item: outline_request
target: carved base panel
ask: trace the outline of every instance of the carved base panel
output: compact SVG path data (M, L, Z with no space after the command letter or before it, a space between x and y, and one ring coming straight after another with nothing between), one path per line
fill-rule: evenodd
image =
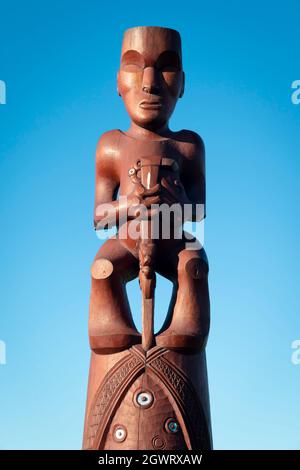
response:
M140 346L134 346L130 349L117 354L103 355L92 353L83 445L83 449L132 450L182 450L186 449L203 450L212 448L210 417L205 352L192 355L183 354L155 346L146 354Z

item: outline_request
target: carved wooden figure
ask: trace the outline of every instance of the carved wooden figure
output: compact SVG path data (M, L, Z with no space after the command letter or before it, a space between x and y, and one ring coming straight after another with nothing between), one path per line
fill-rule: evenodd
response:
M97 228L117 225L117 234L104 242L96 256L91 269L92 278L89 321L89 334L91 357L83 445L84 449L200 450L212 448L209 400L205 353L210 321L210 312L208 286L208 262L204 249L196 239L192 239L182 229L184 220L201 220L205 215L205 158L203 140L194 132L186 130L174 132L169 129L169 121L177 101L184 94L184 73L182 67L181 41L179 33L172 29L156 27L136 27L125 31L122 48L120 69L118 73L118 93L122 98L131 121L130 128L125 132L118 129L104 133L99 140L96 153L96 188L94 221ZM155 285L156 272L173 282L173 294L163 327L155 335L153 328ZM133 321L126 293L126 282L139 277L142 299L142 333L138 332ZM179 208L168 219L161 208Z

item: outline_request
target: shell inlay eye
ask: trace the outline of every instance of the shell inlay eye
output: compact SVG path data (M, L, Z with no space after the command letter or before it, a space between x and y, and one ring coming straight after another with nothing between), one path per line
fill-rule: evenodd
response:
M153 396L151 392L147 391L143 392L141 392L137 394L136 399L137 404L142 407L148 407L152 404L153 400Z
M168 418L165 424L165 427L166 431L173 434L177 433L180 429L179 423L178 423L176 419L172 418Z
M126 439L127 435L127 431L125 427L121 425L116 425L114 429L113 436L115 441L119 442L123 442Z

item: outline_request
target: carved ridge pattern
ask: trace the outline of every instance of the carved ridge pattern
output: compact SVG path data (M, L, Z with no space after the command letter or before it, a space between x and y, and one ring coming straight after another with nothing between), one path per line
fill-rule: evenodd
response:
M200 402L195 391L188 381L183 372L163 357L169 351L164 348L153 348L147 358L144 353L140 348L136 347L131 348L129 354L123 358L108 372L95 395L93 403L91 407L87 424L87 437L84 443L83 449L98 449L101 445L104 438L106 429L115 413L116 409L124 395L139 375L144 372L147 364L152 372L164 385L169 391L175 400L186 425L192 449L210 449L211 445L205 416Z
M142 370L144 367L144 363L141 358L134 354L131 353L116 364L110 372L109 372L100 386L95 396L88 419L87 432L87 437L84 444L84 449L91 449L95 448L95 438L98 442L102 435L102 431L106 428L106 424L112 412L113 405L117 398L119 398L123 390L128 388L129 382L131 383Z
M207 424L207 421L200 402L195 391L181 371L178 369L165 358L161 357L158 357L151 362L150 367L154 373L158 375L166 386L177 400L184 420L189 429L188 432L191 439L192 448L204 450L205 449L211 449L211 445L209 435Z
M82 448L87 449L96 448L95 442L100 443L106 428L109 418L113 415L112 410L114 404L128 389L136 378L145 368L146 363L150 362L156 358L166 353L168 349L162 348L154 348L149 351L150 355L146 358L144 352L139 346L133 346L127 356L119 361L108 373L99 387L92 404L88 420L87 429L87 437Z

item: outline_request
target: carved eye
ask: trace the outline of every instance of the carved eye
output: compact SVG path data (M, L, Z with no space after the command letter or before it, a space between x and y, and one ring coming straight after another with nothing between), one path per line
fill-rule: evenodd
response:
M173 51L164 51L159 57L157 61L157 68L162 72L177 72L181 70L181 61L177 53Z
M121 68L123 71L130 72L134 73L142 71L144 67L144 60L142 56L137 51L131 50L132 51L127 51L123 56L121 62Z
M172 418L170 418L166 420L165 425L165 430L169 433L173 434L177 433L180 429L179 423L178 423L176 419Z
M122 442L126 439L127 435L127 431L125 427L122 425L117 425L114 427L113 436L114 440L118 442Z
M129 63L130 64L126 64L122 65L122 70L128 72L135 73L140 72L144 69L139 64Z
M175 186L177 191L180 192L182 189L182 185L180 181L176 179L174 180L174 184Z
M135 397L135 401L137 405L143 408L147 408L151 406L153 402L154 398L151 392L147 391L144 391L137 393Z

